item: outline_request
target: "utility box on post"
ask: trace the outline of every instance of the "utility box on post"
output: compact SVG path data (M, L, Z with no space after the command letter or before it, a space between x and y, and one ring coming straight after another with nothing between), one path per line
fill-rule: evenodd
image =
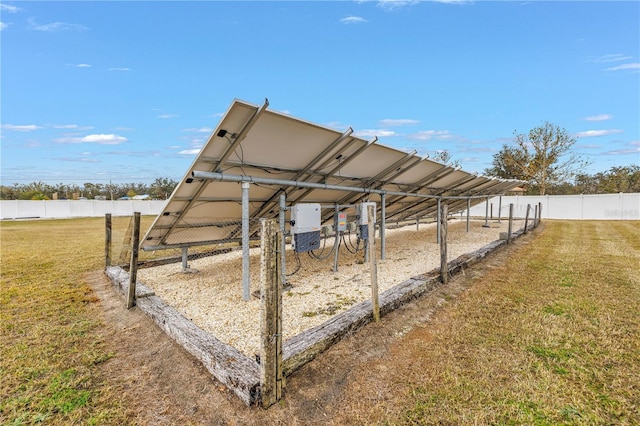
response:
M347 213L345 212L338 212L337 215L336 231L339 232L343 232L347 230Z
M360 237L363 240L368 240L368 224L370 220L375 224L376 202L363 202L358 204L357 205L357 212ZM374 216L371 218L368 217L368 206L373 205Z
M321 208L320 204L314 203L307 204L297 204L291 207L291 223L292 243L295 252L306 252L320 248L321 220Z

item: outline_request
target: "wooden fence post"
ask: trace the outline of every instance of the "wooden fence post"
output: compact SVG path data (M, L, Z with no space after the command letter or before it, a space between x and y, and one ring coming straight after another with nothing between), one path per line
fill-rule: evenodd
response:
M538 204L538 223L541 222L542 212L542 204L540 201Z
M508 227L507 244L511 244L512 241L513 217L514 204L512 202L509 206L509 212Z
M440 217L441 222L440 251L441 264L440 271L441 279L443 284L448 284L448 277L447 252L447 228L448 206L445 202L441 207L442 211Z
M280 269L281 265L280 248L281 243L279 226L275 219L261 219L261 340L260 363L260 385L262 406L266 408L272 405L282 398L283 379L282 368L282 301Z
M130 266L129 271L129 288L127 302L127 309L132 308L135 304L135 297L137 277L138 261L138 250L140 234L140 212L134 212L134 217L132 241Z
M527 234L528 230L528 225L530 210L530 204L527 204L524 227L524 234Z
M108 212L105 216L105 269L111 266L112 262L111 260L112 242L112 216Z
M380 313L378 293L377 268L375 245L375 224L372 219L375 213L374 206L372 205L367 205L368 213L368 232L369 258L370 272L371 280L372 302L373 317L375 322L380 322Z

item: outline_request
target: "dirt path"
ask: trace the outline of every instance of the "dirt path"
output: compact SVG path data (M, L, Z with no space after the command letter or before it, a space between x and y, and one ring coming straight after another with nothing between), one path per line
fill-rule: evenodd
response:
M328 424L364 424L381 422L395 407L394 401L402 397L406 389L403 377L396 374L396 365L408 366L420 354L415 352L410 331L418 327L427 327L430 320L449 305L485 271L503 263L514 250L519 250L535 237L530 235L519 240L517 244L491 256L481 264L452 279L450 283L384 317L380 324L371 324L344 339L288 378L285 399L279 404L267 410L247 407L215 380L193 357L172 341L139 310L124 310L124 302L116 293L101 271L92 272L87 278L100 302L95 304L95 314L103 317L106 325L102 333L115 356L101 366L107 384L121 396L123 405L129 407L132 422L138 424L169 425L182 424L238 425L271 424L301 425Z

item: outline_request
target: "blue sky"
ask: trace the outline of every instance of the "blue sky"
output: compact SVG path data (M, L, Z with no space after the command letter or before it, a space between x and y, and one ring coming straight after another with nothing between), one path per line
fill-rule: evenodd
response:
M376 134L382 144L431 156L446 148L466 171L482 172L502 145L512 143L514 131L523 133L549 120L579 139L574 149L592 162L585 172L596 173L617 166L640 164L640 2L457 2L453 1L181 2L57 2L1 2L1 184L40 182L56 183L151 182L160 176L180 180L234 97L259 105L268 97L270 108L342 131L350 126L366 140Z

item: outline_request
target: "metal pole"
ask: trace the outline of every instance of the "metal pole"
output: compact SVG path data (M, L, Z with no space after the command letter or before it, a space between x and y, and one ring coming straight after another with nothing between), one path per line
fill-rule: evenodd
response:
M381 223L380 227L381 249L381 259L384 260L386 255L386 242L385 238L386 222L386 197L385 193L381 193Z
M423 194L415 192L391 191L377 189L358 187L343 186L294 180L276 179L240 175L226 174L215 172L193 171L191 174L192 178L198 179L224 181L231 182L241 182L258 183L270 185L289 186L300 188L309 188L373 194L382 194L398 196L407 196L428 199L432 199L436 198L443 199L448 199L487 198L487 195L463 196L447 196Z
M372 219L375 213L375 205L367 205L368 225L368 233L369 237L367 243L370 248L368 256L365 261L368 259L370 268L371 288L372 294L372 303L373 317L375 322L379 322L380 318L379 297L378 290L377 267L375 251L375 223Z
M246 182L241 183L242 193L242 270L243 292L243 297L245 301L250 301L250 258L249 235L249 192L250 184Z
M484 228L488 228L490 227L488 223L489 217L489 197L487 197L486 200L486 207L485 218L485 222L483 226Z
M187 271L188 267L188 247L182 247L182 266L183 272Z
M443 211L441 215L440 214L442 225L442 237L439 242L440 246L440 271L441 279L442 283L446 285L448 282L448 275L447 246L447 227L448 205L445 204L441 206Z
M467 233L470 232L470 211L471 205L470 207L471 199L467 199L467 206L466 225L466 231Z
M285 229L286 199L286 195L284 194L280 194L279 201L279 224L281 241L280 244L280 252L281 266L280 270L281 278L281 283L284 288L286 285L286 240Z
M502 199L502 195L500 195L499 198L498 216L498 223L501 223L501 215Z
M340 236L340 231L338 230L339 218L339 207L337 203L335 204L334 219L335 236L334 243L334 261L333 272L338 272L338 258L339 254Z

